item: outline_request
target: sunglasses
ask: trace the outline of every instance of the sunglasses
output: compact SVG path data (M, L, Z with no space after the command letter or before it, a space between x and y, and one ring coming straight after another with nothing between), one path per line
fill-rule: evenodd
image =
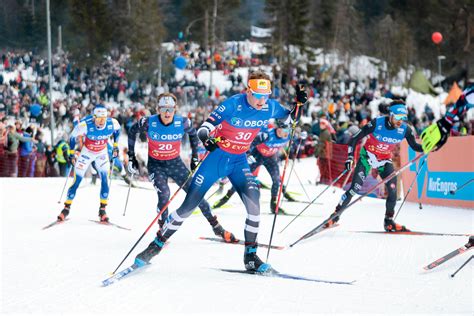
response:
M405 121L407 120L407 116L404 114L394 114L393 116L395 120L400 121L400 120Z
M270 94L258 93L252 91L252 96L257 99L259 100L263 98L264 100L268 100L270 96Z
M159 107L158 109L160 113L173 113L175 110L175 108L173 107Z

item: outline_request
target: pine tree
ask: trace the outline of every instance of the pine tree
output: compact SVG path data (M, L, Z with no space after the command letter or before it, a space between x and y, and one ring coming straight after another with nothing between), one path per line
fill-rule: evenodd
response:
M111 47L112 37L113 20L108 9L104 1L98 0L91 0L87 1L81 0L70 0L70 6L72 22L70 25L70 33L75 34L74 38L68 38L68 44L70 48L74 53L75 58L86 64L92 64L104 54L108 53Z
M131 17L133 24L129 33L130 42L128 43L131 51L131 68L134 76L144 79L152 79L154 71L157 67L159 50L165 35L165 30L163 24L162 12L160 8L157 0L152 1L148 0L137 0L132 8Z

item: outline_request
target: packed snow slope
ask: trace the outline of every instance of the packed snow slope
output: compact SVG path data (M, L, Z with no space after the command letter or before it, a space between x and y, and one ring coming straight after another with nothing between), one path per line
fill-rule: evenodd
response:
M453 278L449 277L473 252L461 255L427 273L422 267L466 243L468 237L438 236L412 236L354 233L361 230L378 231L383 230L384 200L364 198L344 213L338 227L321 233L288 249L271 251L269 261L278 271L319 279L345 281L357 280L353 285L336 285L221 272L218 268L243 269L243 246L199 240L200 236L214 237L211 228L199 212L190 216L159 256L154 258L149 268L106 288L100 284L117 266L154 218L157 198L149 183L138 183L145 188L132 188L126 216L122 216L128 188L122 180L113 179L108 212L112 221L131 228L131 232L89 222L97 217L99 201L99 186L88 185L89 179L84 180L71 209L70 221L46 230L40 229L55 219L63 205L57 203L65 179L57 178L35 179L1 178L0 183L0 198L2 225L1 312L7 314L194 314L217 315L236 314L242 315L287 314L293 315L339 313L381 313L473 314L473 281L474 263L470 263ZM420 210L417 204L406 203L396 220L414 230L453 233L474 233L474 214L472 210L425 206ZM286 246L325 220L333 210L343 191L330 188L319 200L322 204L313 205L283 233L278 232L294 217L278 215L272 244ZM234 196L227 207L215 210L222 225L238 237L243 238L245 211L238 197ZM315 159L306 159L296 164L295 170L312 200L326 185L315 186ZM273 219L269 212L270 191L262 189L259 243L268 243ZM157 228L155 224L122 267L130 265L138 252L144 249L153 238ZM307 199L294 173L287 190L297 193L296 198ZM301 203L290 203L285 201L281 207L296 215L305 205ZM181 192L171 206L172 211L178 207L185 195ZM262 169L260 179L269 184L269 175ZM265 260L267 250L260 247L258 254ZM207 195L218 189L215 185ZM217 201L214 195L209 202Z

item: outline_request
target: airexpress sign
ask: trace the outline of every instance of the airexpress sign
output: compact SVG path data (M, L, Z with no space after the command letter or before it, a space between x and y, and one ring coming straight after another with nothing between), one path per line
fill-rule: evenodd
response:
M474 178L474 136L466 137L450 137L446 145L441 150L429 153L424 164L421 159L402 174L403 187L406 195L408 189L418 171L416 183L407 199L410 201L438 205L460 207L474 208L474 182L462 187L465 184ZM402 166L407 161L413 159L417 154L403 141L401 149ZM454 190L455 194L451 194Z

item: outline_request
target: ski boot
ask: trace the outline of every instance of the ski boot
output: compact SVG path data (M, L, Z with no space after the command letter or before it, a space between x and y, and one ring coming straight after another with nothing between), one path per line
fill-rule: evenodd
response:
M229 243L233 243L238 242L238 240L231 232L227 231L218 223L217 218L216 216L212 216L214 217L208 222L211 224L213 231L215 235L221 237L225 242Z
M335 211L331 214L330 218L331 217L334 215L338 215L333 218L333 219L328 221L324 226L324 228L328 228L334 226L339 221L340 217L340 213L341 207L338 205L337 204Z
M109 222L109 219L106 213L105 209L107 205L106 203L101 203L100 205L99 212L99 216L100 222Z
M68 203L67 200L64 204L64 207L60 214L57 217L58 222L60 221L64 221L68 215L70 210L71 204L71 202Z
M468 242L465 246L467 248L473 247L474 245L474 236L470 236Z
M405 226L398 224L394 222L393 217L385 217L384 222L384 227L385 231L390 232L406 232L410 231Z
M233 192L230 192L230 189L224 196L213 205L212 209L218 208L226 204L233 194Z
M274 214L276 213L277 198L272 196L270 204L271 213ZM278 213L282 215L287 215L287 212L280 206L278 209Z
M255 272L264 274L273 272L273 269L270 264L264 263L256 254L257 249L256 245L252 246L249 245L245 247L244 262L246 271L253 271Z
M122 178L126 184L131 185L131 181L128 175L123 175Z
M146 249L137 255L133 264L139 267L149 264L150 260L155 256L159 254L163 248L165 244L160 234L158 234L158 235L149 245Z

